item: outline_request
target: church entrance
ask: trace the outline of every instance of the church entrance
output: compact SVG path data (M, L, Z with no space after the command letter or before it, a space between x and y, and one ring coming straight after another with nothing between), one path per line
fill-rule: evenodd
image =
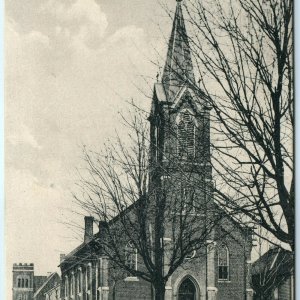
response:
M178 300L196 300L196 289L194 283L188 278L186 278L181 284L179 288L178 295Z

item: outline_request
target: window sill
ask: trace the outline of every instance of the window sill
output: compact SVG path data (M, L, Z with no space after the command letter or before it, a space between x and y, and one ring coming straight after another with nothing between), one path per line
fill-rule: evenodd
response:
M128 276L130 277L126 277L124 280L124 281L129 282L135 282L139 281L138 277Z
M231 283L231 281L227 279L218 279L218 282L221 283Z

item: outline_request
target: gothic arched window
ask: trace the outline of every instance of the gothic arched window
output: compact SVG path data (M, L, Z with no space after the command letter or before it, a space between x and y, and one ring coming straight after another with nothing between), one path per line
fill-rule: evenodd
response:
M21 278L18 278L18 280L17 287L21 287Z
M128 242L125 248L125 262L127 267L132 270L137 270L137 250L134 246L134 245L132 241L131 241L129 242ZM130 274L127 275L130 276Z
M223 244L219 247L218 252L218 258L219 280L229 280L229 253L228 249L226 245Z
M22 284L21 285L23 289L24 286L24 278L22 278Z
M188 159L193 159L195 156L195 129L194 118L190 113L186 111L186 112L180 114L179 121L177 124L177 148L178 154L181 158Z

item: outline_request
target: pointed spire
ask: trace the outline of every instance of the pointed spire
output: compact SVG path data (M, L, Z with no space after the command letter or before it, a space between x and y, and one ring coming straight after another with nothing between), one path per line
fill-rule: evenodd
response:
M177 0L177 5L171 35L169 40L167 58L162 77L162 82L164 86L168 100L171 101L173 96L177 92L180 87L189 82L194 84L195 80L193 70L190 47L189 48L188 38L185 26L181 5L181 0Z

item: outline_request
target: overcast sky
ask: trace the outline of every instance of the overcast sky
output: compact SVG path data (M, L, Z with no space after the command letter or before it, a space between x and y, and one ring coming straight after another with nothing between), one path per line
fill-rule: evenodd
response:
M69 218L72 205L71 193L76 180L75 168L81 166L81 145L86 145L92 148L99 147L117 129L122 131L119 111L126 111L128 106L127 101L133 98L144 108L149 108L150 101L135 87L137 86L150 95L151 90L146 81L153 85L158 69L152 61L161 64L167 50L165 38L169 36L171 29L171 21L158 1L136 0L31 0L23 1L6 0L5 38L5 138L6 222L7 286L10 294L11 288L11 271L13 262L34 262L37 276L55 270L59 262L59 254L69 252L81 242L74 235L61 221ZM164 0L168 7L174 11L176 4L175 0Z

